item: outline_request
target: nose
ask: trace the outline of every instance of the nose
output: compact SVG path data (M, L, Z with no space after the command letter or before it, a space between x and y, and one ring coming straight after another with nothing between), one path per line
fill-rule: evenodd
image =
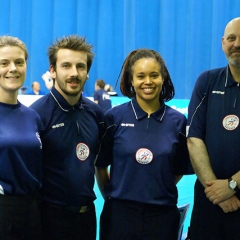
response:
M70 72L71 76L71 77L75 77L79 75L78 74L77 67L73 66L71 69L71 74Z
M16 66L14 62L11 62L9 65L9 71L11 72L13 72L17 71L17 70Z
M151 84L151 80L150 76L146 76L145 83L147 84Z
M239 36L237 37L236 38L236 42L235 40L234 44L236 47L240 47L240 36Z

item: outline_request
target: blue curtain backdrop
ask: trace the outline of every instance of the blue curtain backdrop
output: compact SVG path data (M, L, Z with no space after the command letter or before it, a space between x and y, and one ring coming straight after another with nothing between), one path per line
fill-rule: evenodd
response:
M97 78L101 78L114 86L122 64L129 51L139 48L150 48L159 52L165 60L176 89L175 99L189 99L195 82L198 75L203 71L210 68L226 66L226 60L221 48L221 39L226 23L233 18L240 16L240 0L234 0L229 1L223 0L4 0L0 0L0 36L5 34L19 37L26 43L30 55L27 78L24 85L30 88L33 81L39 81L43 90L47 91L41 77L44 72L48 69L47 48L55 39L65 35L76 34L86 37L88 42L94 45L95 59L90 73L90 77L85 86L85 92L88 96L92 96L94 89L94 83ZM120 93L118 85L117 90Z

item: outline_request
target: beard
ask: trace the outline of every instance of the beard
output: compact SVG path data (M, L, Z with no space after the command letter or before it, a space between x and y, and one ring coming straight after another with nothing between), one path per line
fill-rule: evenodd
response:
M73 89L67 88L67 86L66 82L61 80L57 78L55 80L56 84L57 82L58 87L65 95L66 96L74 97L78 96L81 91L82 93L83 88L83 84L84 85L82 81L77 78L73 78L68 80L67 82L69 83L73 82L74 84L74 82L79 84L79 86L78 87L74 89L73 87Z
M229 56L227 58L230 65L231 63L231 65L236 67L240 67L240 55L239 50L240 52L240 47L235 47L231 49L230 52ZM238 54L236 54L233 53L237 53ZM233 55L231 54L235 54L234 55Z
M79 95L79 94L82 90L81 88L80 90L73 92L69 92L69 91L65 89L60 87L63 93L68 96L72 96L75 97Z
M229 64L236 67L240 67L240 54L237 56L233 57L231 56L227 57Z

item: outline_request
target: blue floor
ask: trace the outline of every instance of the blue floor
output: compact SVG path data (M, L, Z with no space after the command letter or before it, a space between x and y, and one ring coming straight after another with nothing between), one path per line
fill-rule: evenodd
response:
M191 211L192 213L193 199L193 193L194 185L196 178L196 176L194 175L190 175L188 176L184 176L177 185L178 189L179 198L178 199L178 205L181 205L186 203L190 203L190 207L185 220L184 224L183 235L182 239L185 239L190 221ZM103 199L98 189L97 184L95 184L95 188L94 188L97 198L97 200L95 202L97 218L98 224L99 222L99 218L102 210L103 204ZM96 226L98 227L97 232L98 234L99 228L99 224ZM99 239L97 233L97 240Z

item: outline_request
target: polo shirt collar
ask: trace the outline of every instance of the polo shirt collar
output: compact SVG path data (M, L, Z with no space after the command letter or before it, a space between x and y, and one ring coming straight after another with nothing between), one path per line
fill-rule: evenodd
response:
M82 93L79 100L77 104L73 106L70 105L61 94L57 91L55 87L53 86L51 90L51 92L50 92L54 99L62 110L64 111L68 111L73 109L73 107L83 108L82 107Z
M237 85L237 82L233 79L229 66L227 66L225 71L226 75L224 76L226 76L225 87L230 87L234 85Z
M137 120L143 119L144 118L148 116L148 114L144 111L143 110L139 105L135 97L131 100L131 105L135 116ZM166 110L166 106L164 102L160 105L162 106L155 112L150 115L156 119L156 120L161 121L162 121L163 118L165 114Z

